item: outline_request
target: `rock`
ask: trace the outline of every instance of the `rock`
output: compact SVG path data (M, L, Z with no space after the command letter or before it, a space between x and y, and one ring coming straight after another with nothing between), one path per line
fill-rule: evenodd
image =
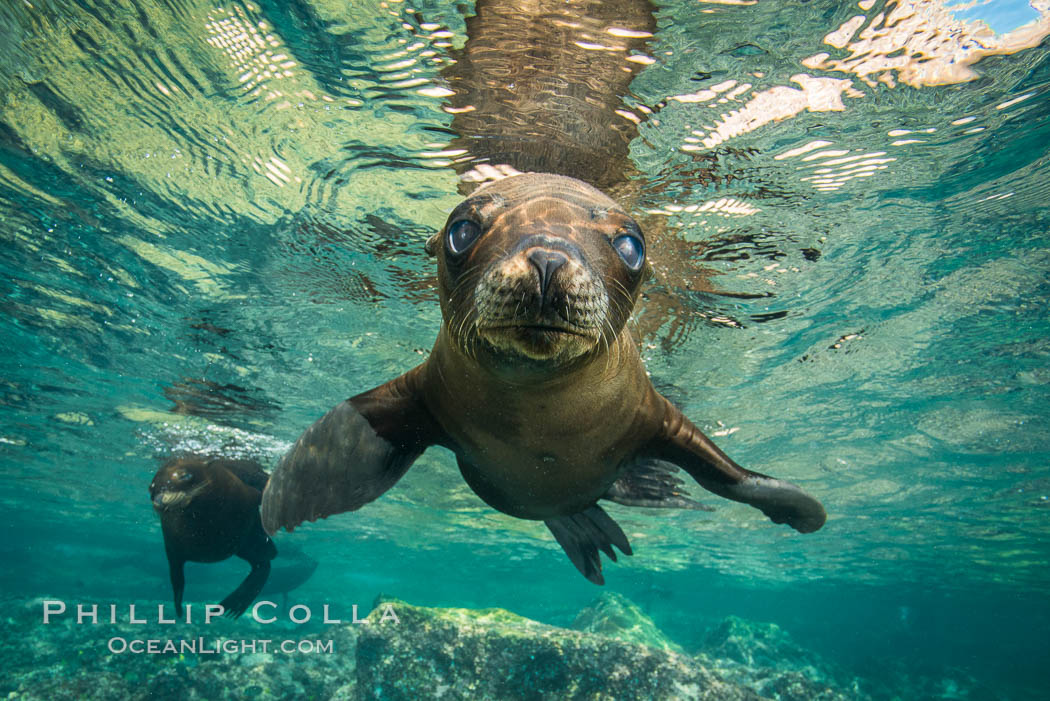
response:
M928 698L987 699L1006 697L983 686L963 671L949 668L921 674L900 662L884 661L877 674L855 677L800 646L775 625L728 618L708 635L704 653L691 657L659 645L667 638L632 604L621 597L606 595L583 611L575 624L587 631L554 628L500 609L480 610L422 608L394 601L375 607L366 624L329 625L310 635L295 626L226 621L174 625L117 623L77 624L72 615L42 625L42 599L11 600L0 622L0 697L25 700L216 701L312 698L321 701L360 701L376 699L603 699L696 699L708 701L857 701ZM144 654L110 652L108 642L115 638L203 640L211 648L218 639L303 642L305 648L293 654L245 647L213 654L176 653ZM386 610L395 612L400 621L381 621ZM156 610L154 602L141 610Z
M718 670L723 677L753 689L760 695L773 701L868 701L871 697L861 691L859 681L839 670L816 654L801 647L788 634L775 624L750 621L731 616L725 619L706 636L700 659L708 657L717 659L708 662L708 666Z
M757 691L763 696L775 701L859 701L870 698L865 695L860 695L857 690L846 692L812 680L800 672L786 672L774 674L766 680L755 685Z
M217 621L212 624L130 624L124 621L77 624L74 617L64 616L45 625L41 624L42 598L14 607L12 617L0 620L0 654L6 663L0 677L0 698L14 694L18 699L55 701L83 699L125 701L192 701L238 699L265 701L290 698L354 699L354 665L357 630L362 626L348 625L332 626L315 634L301 634L295 628L262 626L246 622ZM107 643L114 638L133 640L204 640L204 647L214 648L219 639L250 642L257 638L270 639L273 647L285 640L307 643L315 648L331 645L331 653L284 654L249 648L211 654L111 652Z
M730 615L706 636L701 651L709 656L733 661L752 667L766 667L783 668L789 663L792 668L811 664L811 654L796 644L788 634L775 624L749 621Z
M571 626L575 630L602 635L627 642L636 643L667 651L682 653L681 648L663 633L639 607L622 595L611 592L605 592L579 613Z
M356 661L358 698L393 700L442 698L482 700L523 699L691 699L717 701L759 701L759 697L749 690L724 681L686 656L631 642L549 626L499 609L480 610L423 608L389 601L400 621L380 623L378 607L359 632Z

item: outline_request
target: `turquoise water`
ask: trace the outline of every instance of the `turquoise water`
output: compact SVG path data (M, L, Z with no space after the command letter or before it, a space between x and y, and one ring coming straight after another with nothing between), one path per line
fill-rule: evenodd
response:
M688 652L726 615L779 624L801 645L907 699L912 678L948 680L922 698L1044 698L1050 616L1050 319L1050 52L1046 11L1011 2L945 9L941 3L889 3L719 4L682 1L655 7L656 28L622 108L647 118L630 144L638 214L664 227L681 264L725 295L694 290L671 277L656 280L637 317L643 353L654 383L743 466L792 480L823 501L830 516L824 529L808 537L771 525L752 510L691 490L716 512L652 512L611 505L637 553L605 567L606 589L627 596ZM10 610L33 597L107 603L166 602L170 596L159 529L146 489L161 461L179 451L251 457L270 468L305 428L332 405L414 367L428 353L441 320L426 241L460 199L444 66L467 39L468 3L232 2L5 2L0 10L0 257L5 347L0 384L0 522L5 530L0 590ZM370 605L380 593L423 606L496 607L564 626L600 592L576 573L542 524L511 519L485 506L464 484L449 453L432 448L387 495L364 509L277 536L278 566L307 556L321 563L293 600ZM244 563L190 567L186 600L212 602L230 591ZM32 668L37 653L25 645L20 669ZM35 620L23 635L49 635ZM1 690L19 689L14 673Z

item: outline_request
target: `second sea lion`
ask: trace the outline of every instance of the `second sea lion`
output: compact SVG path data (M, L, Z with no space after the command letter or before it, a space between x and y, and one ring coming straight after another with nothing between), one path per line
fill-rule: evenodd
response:
M160 518L177 616L181 617L185 561L217 562L235 555L252 564L250 572L238 587L220 603L226 616L239 617L259 594L269 575L271 561L277 554L274 544L262 528L259 515L261 494L268 480L268 474L254 461L189 456L172 459L161 467L150 484L150 494L153 505Z

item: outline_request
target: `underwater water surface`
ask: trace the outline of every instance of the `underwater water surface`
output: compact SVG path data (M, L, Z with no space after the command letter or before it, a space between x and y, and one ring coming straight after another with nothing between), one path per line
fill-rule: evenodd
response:
M768 623L795 642L766 657L838 689L824 698L1046 699L1046 666L1050 663L1050 7L1044 2L951 3L931 0L796 3L673 0L652 5L653 29L642 50L631 49L634 74L618 111L637 133L629 143L631 209L665 240L668 265L645 290L633 326L654 384L742 466L793 481L823 502L829 522L814 535L771 525L757 511L707 495L698 485L689 491L716 511L642 510L610 504L607 510L623 526L636 552L606 566L602 590L576 573L541 522L517 520L493 510L469 491L450 453L432 447L391 491L361 510L276 535L275 574L305 580L282 594L317 614L323 603L364 616L379 595L422 607L497 608L565 628L601 594L632 604L683 654L736 659L744 667L722 671L768 698L815 698L814 692L779 691L747 675L756 657L735 657L711 641L729 620L751 632L732 634L757 647ZM202 0L6 1L0 4L0 619L5 619L5 661L0 691L33 698L119 697L107 684L70 686L91 671L75 659L86 651L106 670L154 696L177 698L204 665L109 653L107 628L42 625L40 598L78 603L157 605L171 599L159 526L147 486L160 464L172 454L197 453L256 459L269 469L312 422L336 403L387 381L425 359L441 323L433 262L423 245L463 197L461 175L472 163L450 74L457 52L466 44L473 3L298 0L213 3ZM217 602L244 575L241 561L189 566L186 601ZM372 660L358 643L356 677L340 693L371 697L361 666ZM257 637L259 626L249 619L223 625L222 635ZM326 635L319 621L297 627L281 619L290 635ZM286 662L312 670L308 656Z

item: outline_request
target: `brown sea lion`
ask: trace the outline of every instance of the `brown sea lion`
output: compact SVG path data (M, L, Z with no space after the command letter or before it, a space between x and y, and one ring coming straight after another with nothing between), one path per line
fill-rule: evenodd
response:
M268 479L267 473L254 461L189 456L172 459L161 467L150 484L150 494L154 508L160 518L177 616L181 617L185 561L217 562L235 555L251 563L251 571L237 588L220 603L226 616L238 618L259 594L270 573L270 561L278 554L274 545L261 526L258 507Z
M280 462L262 496L262 521L267 533L361 507L389 489L429 445L440 445L454 452L465 481L489 505L515 517L543 520L580 572L593 582L603 583L599 550L615 560L613 546L630 555L626 535L598 504L599 498L635 506L694 508L673 473L680 467L711 493L756 507L774 521L807 533L819 529L826 519L822 505L793 484L744 469L727 457L651 385L634 341L624 329L647 273L645 236L632 218L614 201L587 183L564 176L532 173L507 178L482 187L452 212L443 230L428 241L426 250L437 258L443 323L428 360L396 379L339 404L307 430Z

